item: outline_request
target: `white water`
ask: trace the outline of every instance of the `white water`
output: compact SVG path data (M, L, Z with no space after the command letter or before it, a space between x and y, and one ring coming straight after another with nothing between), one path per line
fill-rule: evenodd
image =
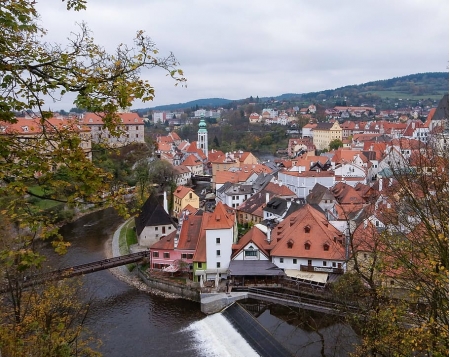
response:
M234 328L228 320L221 313L216 313L201 320L193 323L184 330L192 333L198 356L205 357L239 357L243 356L247 357L260 356L256 352Z

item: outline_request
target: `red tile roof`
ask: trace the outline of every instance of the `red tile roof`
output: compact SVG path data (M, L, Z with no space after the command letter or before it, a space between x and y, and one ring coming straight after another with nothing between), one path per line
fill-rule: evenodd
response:
M214 211L210 217L208 222L205 227L205 229L230 229L234 226L235 220L235 214L233 210L226 208L228 207L219 201L216 206Z
M271 252L271 256L309 258L337 260L344 260L345 257L343 245L339 243L339 240L343 241L343 237L340 231L328 222L323 214L307 204L287 217L272 230L271 235L271 239L277 242ZM309 244L309 249L306 248Z
M174 196L182 199L183 198L190 192L195 193L191 188L183 186L178 186L174 192L173 194Z
M118 113L119 118L120 118L122 123L126 125L144 125L144 123L143 119L139 117L140 116L136 113ZM93 114L95 113L86 113L83 115L82 122L83 124L90 125L94 124L95 125L103 124L103 118L102 120L103 113Z
M254 226L244 235L240 239L238 244L233 245L233 251L232 258L239 254L240 251L251 242L255 244L264 255L269 258L270 254L269 255L270 249L269 250L270 245L267 241L267 235L258 228Z

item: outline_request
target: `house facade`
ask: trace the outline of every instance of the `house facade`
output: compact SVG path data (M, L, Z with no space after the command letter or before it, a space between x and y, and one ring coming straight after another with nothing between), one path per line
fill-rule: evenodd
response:
M122 132L117 136L113 135L105 125L102 114L98 115L93 113L84 113L80 121L84 125L85 125L91 129L91 134L92 142L97 143L106 143L112 146L119 147L134 143L145 143L144 134L144 120L136 113L118 113L119 119L118 129Z
M342 129L337 121L333 123L318 123L314 129L312 129L313 137L313 143L317 150L321 150L326 149L329 147L330 142L337 139L342 140Z
M190 188L183 186L178 186L173 193L174 200L173 203L173 215L178 216L184 208L188 205L190 205L194 208L199 209L199 196Z

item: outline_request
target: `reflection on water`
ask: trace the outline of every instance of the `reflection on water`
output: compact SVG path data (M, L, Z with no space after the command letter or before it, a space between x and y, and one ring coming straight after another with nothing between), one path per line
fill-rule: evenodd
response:
M92 299L91 309L87 321L87 326L103 343L100 349L104 356L112 357L171 356L198 356L207 357L252 356L256 354L221 314L206 317L200 312L199 304L179 299L167 299L140 291L119 280L107 270L85 275L83 279ZM352 330L343 324L332 323L333 319L310 317L308 311L303 315L296 315L296 322L288 312L272 307L258 315L258 320L297 356L320 356L321 341L320 334L324 336L326 356L347 356L344 347L356 338ZM67 254L61 257L53 253L48 244L42 248L50 256L49 263L54 267L65 267L89 262L105 258L105 244L123 220L111 209L90 214L62 228L61 233L72 245ZM317 329L307 327L314 320L321 321Z
M253 300L247 300L243 305L248 304L249 308L260 323L295 356L308 356L313 357L330 356L342 357L347 356L354 350L352 346L358 343L359 339L353 329L342 321L338 316L325 314L317 312L284 306L278 305L270 305L266 306L257 303Z

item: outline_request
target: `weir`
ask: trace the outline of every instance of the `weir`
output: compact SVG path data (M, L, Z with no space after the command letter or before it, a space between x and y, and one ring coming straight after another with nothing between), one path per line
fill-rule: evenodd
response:
M292 357L292 354L286 349L264 328L260 324L256 319L241 306L237 303L235 303L225 310L222 313L239 333L258 354L263 357L270 357L274 356L281 357Z

